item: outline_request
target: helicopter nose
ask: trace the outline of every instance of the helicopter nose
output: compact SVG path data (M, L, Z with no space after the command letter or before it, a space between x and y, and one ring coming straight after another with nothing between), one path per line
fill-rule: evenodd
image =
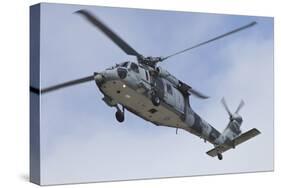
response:
M98 82L102 82L103 81L103 77L100 73L96 73L95 71L94 76L94 80Z
M97 77L97 80L103 81L104 83L104 81L115 80L119 78L118 74L116 69L111 69L113 70L107 70L103 71L95 76L95 80Z

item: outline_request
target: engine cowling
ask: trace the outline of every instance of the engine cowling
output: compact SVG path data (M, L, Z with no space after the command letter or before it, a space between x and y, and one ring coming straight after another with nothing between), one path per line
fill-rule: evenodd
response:
M179 80L168 72L168 71L160 67L158 67L157 66L156 71L160 77L162 77L167 80L172 84L173 84L175 88L176 88L184 95L189 95L191 94L196 96L202 99L206 99L209 97L194 89L190 86L183 82Z
M157 67L156 70L159 76L164 78L171 82L176 88L179 84L179 80L168 72L168 71L160 67Z
M159 76L164 77L166 77L170 75L170 73L166 70L161 67L157 67L156 70Z

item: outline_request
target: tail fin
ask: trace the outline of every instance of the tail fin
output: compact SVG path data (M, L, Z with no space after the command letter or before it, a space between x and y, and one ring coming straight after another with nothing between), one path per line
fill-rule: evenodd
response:
M242 124L237 122L237 121L230 121L229 123L222 133L222 135L225 139L229 139L231 140L235 138L241 134L241 128L240 130L241 125Z
M229 123L225 130L224 130L222 134L223 138L232 140L241 134L241 132L240 128L243 121L242 117L237 113L240 111L240 110L244 105L245 104L243 100L242 99L234 113L232 113L228 107L224 98L223 97L221 101L223 105L229 116Z
M219 156L220 154L220 157L222 153L232 148L234 148L238 145L260 134L260 131L258 129L254 128L244 133L230 141L230 143L226 143L226 142L222 144L217 146L211 150L207 152L208 155L212 157Z

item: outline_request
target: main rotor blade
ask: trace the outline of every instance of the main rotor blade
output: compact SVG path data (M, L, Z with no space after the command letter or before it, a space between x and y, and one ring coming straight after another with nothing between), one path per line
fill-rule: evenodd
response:
M39 93L43 94L57 90L67 87L73 86L79 84L81 84L85 82L91 81L95 79L93 74L92 76L91 74L91 76L86 77L70 81L59 84L45 88L41 90L39 90L33 87L30 87L30 91L35 92L33 93L41 94Z
M243 100L242 99L235 112L236 113L238 113L240 110L244 105L245 104Z
M232 115L232 114L229 109L224 98L222 98L221 101L223 105L229 116L230 118Z
M94 25L108 37L117 45L126 53L129 55L133 55L138 57L142 56L128 44L116 34L108 27L95 16L89 12L85 10L81 10L74 12L80 14L83 16L91 23Z
M163 61L169 58L185 52L187 51L201 46L214 41L222 38L235 33L248 28L253 26L258 23L254 21L255 22L252 22L246 25L233 30L226 33L218 36L209 40L206 41L193 46L180 51L170 55L163 58L162 57L162 61Z
M189 93L197 97L202 99L206 99L209 98L209 97L196 90L195 90L192 88L191 87L188 91Z

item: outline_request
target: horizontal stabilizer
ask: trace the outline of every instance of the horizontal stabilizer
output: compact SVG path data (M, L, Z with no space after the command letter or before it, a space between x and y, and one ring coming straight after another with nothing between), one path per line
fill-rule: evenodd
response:
M207 153L208 155L213 157L217 156L218 153L222 153L232 148L234 148L238 145L260 134L260 131L255 128L252 129L242 134L234 139L233 139L231 144L227 143L227 144L225 143L217 146L211 150L210 149Z

